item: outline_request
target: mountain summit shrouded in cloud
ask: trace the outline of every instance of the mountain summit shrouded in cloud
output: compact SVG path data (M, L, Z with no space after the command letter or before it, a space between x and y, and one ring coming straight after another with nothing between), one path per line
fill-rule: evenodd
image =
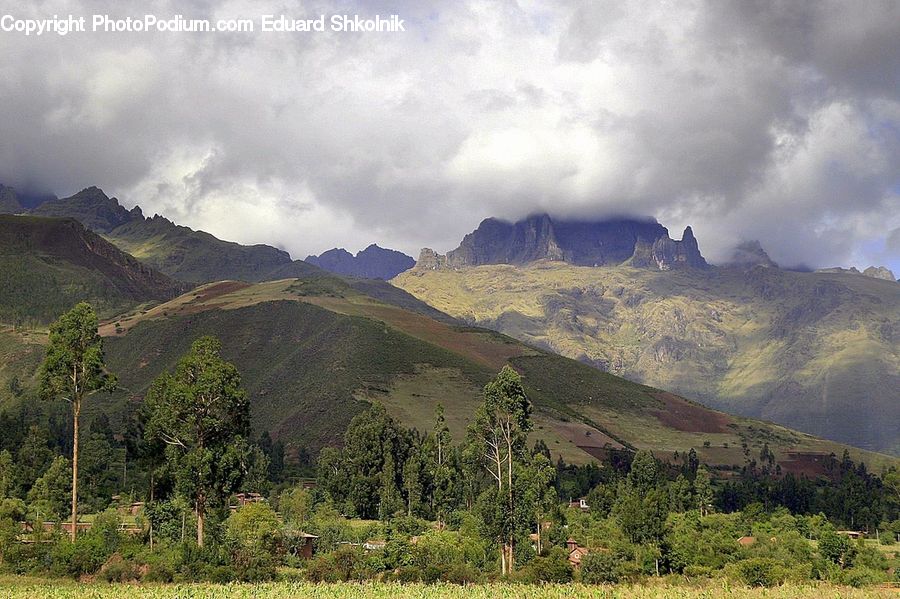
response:
M369 34L307 33L124 33L29 37L0 34L0 101L0 180L27 195L51 193L64 197L95 182L127 202L232 240L278 245L299 256L337 246L357 251L373 239L411 254L426 244L444 252L486 216L515 220L539 211L560 219L600 219L615 215L652 214L677 231L691 223L712 263L730 259L734 239L758 239L777 264L817 266L882 264L900 271L900 4L894 2L834 3L710 2L689 3L455 3L437 8L418 2L361 3L339 10L367 15L399 13L407 32ZM153 5L156 15L195 18L257 17L283 11L277 3L163 2ZM98 9L86 0L25 6L2 0L3 10L22 18L48 18L55 13L89 15ZM296 18L336 12L337 6L313 1ZM146 13L144 3L118 2L115 17Z

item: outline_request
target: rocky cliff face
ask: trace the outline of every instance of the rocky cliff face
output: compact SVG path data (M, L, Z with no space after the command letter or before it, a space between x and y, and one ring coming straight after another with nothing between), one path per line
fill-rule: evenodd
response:
M871 266L860 272L856 267L845 268L843 267L833 267L820 269L815 272L830 273L836 273L862 275L867 277L881 279L896 282L897 280L891 270L883 266Z
M755 266L760 266L768 268L778 268L778 264L773 261L765 251L758 240L744 242L735 247L730 260L725 266L731 266L741 268L751 268Z
M338 274L363 278L389 280L414 266L415 260L399 251L382 248L373 244L354 255L342 248L331 249L318 256L308 256L304 261L329 271Z
M17 195L14 189L6 186L0 185L0 214L17 214L23 211L23 208L20 203Z
M653 220L617 219L601 221L575 221L553 220L548 214L540 214L512 223L491 218L483 221L475 231L465 236L458 248L442 256L427 248L422 251L417 267L427 269L448 267L455 268L488 264L525 264L539 260L553 260L581 266L600 266L626 264L638 267L665 270L684 268L704 268L708 265L700 253L698 244L689 226L679 242L671 239L666 228Z
M866 276L892 281L896 281L897 280L892 271L883 266L876 267L874 266L870 266L861 273Z
M102 190L96 187L89 187L72 196L46 202L34 209L31 213L36 216L53 217L67 217L74 218L93 231L107 233L120 226L136 220L143 220L143 214L138 206L130 211L121 206L117 199L108 197Z
M0 250L8 256L20 258L33 256L50 257L60 272L70 268L87 269L91 274L103 277L102 291L98 295L122 296L138 301L170 299L188 290L189 286L174 280L144 264L71 218L39 218L28 216L1 216L0 221Z

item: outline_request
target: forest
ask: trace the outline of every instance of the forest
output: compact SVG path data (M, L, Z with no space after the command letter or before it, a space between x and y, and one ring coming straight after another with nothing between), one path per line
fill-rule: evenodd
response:
M872 472L846 455L829 457L825 475L814 478L782 472L767 446L738 470L712 470L701 464L696 452L657 456L647 450L610 452L604 461L577 466L554 458L544 442L529 443L533 412L519 374L507 365L483 389L483 399L463 438L453 438L439 406L430 430L407 429L376 403L352 420L339 447L328 447L316 454L251 431L250 405L241 384L240 367L221 358L221 342L211 337L198 338L173 370L160 376L126 422L112 423L101 412L86 420L81 410L118 385L116 374L108 370L93 308L82 302L52 325L38 390L9 389L22 400L0 418L0 573L40 577L155 582L295 580L317 582L370 581L411 583L541 582L598 584L633 583L661 577L722 578L753 587L815 580L858 587L900 581L900 471Z

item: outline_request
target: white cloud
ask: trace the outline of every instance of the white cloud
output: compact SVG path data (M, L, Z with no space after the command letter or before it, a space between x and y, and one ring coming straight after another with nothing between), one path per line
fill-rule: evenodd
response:
M691 223L705 252L720 259L737 239L759 238L778 261L819 266L882 256L868 247L898 228L897 191L900 187L900 17L897 3L801 3L690 2L673 5L650 2L462 2L434 8L419 2L306 2L301 9L278 2L196 2L191 6L164 0L153 5L154 13L224 17L286 12L297 14L400 12L407 22L407 34L81 35L58 38L0 35L0 182L63 194L96 184L130 204L241 242L269 242L302 256L338 245L355 251L373 241L414 253L424 244L448 250L482 218L493 215L515 218L540 209L568 217L627 213L654 215L677 233ZM0 0L1 11L26 16L114 11L99 1L51 1L28 7ZM145 3L117 3L116 14L144 14Z

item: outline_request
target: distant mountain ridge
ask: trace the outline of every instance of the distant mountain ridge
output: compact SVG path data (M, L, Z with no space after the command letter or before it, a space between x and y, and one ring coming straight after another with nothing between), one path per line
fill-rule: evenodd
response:
M89 300L96 304L99 310L106 313L144 302L168 300L187 290L188 285L176 281L133 258L74 219L2 215L0 219L0 320L8 322L48 322L78 301Z
M326 251L318 256L312 255L306 257L305 262L309 263L331 272L338 274L362 278L389 280L414 266L416 261L411 257L399 251L382 248L375 244L371 244L363 250L358 252L355 256L343 248L336 248Z
M178 280L190 283L203 283L226 279L233 279L253 282L278 278L302 277L321 272L318 268L304 262L292 260L288 252L263 244L248 246L221 240L208 233L178 225L161 216L145 217L139 206L127 211L115 198L110 198L98 187L89 187L69 197L51 199L34 208L30 213L37 216L74 218L93 231L102 235L124 251L150 266Z
M839 267L835 267L820 269L816 272L829 273L840 273L860 275L894 282L897 280L893 272L885 266L870 266L861 271L854 267L847 268Z
M778 268L778 264L772 260L763 248L758 240L754 240L741 243L734 248L731 259L724 265L744 268L748 268L756 266L760 266L770 268Z
M24 210L14 189L6 186L0 185L0 214L18 214Z
M110 198L100 189L96 187L89 187L67 198L59 198L42 203L29 212L34 216L75 218L85 226L98 233L105 234L109 233L121 225L137 220L143 220L143 212L137 206L130 211L121 206L116 198Z
M484 220L475 231L465 236L458 248L442 256L427 248L422 250L418 263L420 269L456 268L493 264L521 265L540 260L560 261L577 266L610 266L627 264L636 267L664 270L707 267L691 227L687 227L680 241L671 239L667 229L656 221L621 218L606 220L582 221L553 219L547 214L536 214L514 223L492 218Z

